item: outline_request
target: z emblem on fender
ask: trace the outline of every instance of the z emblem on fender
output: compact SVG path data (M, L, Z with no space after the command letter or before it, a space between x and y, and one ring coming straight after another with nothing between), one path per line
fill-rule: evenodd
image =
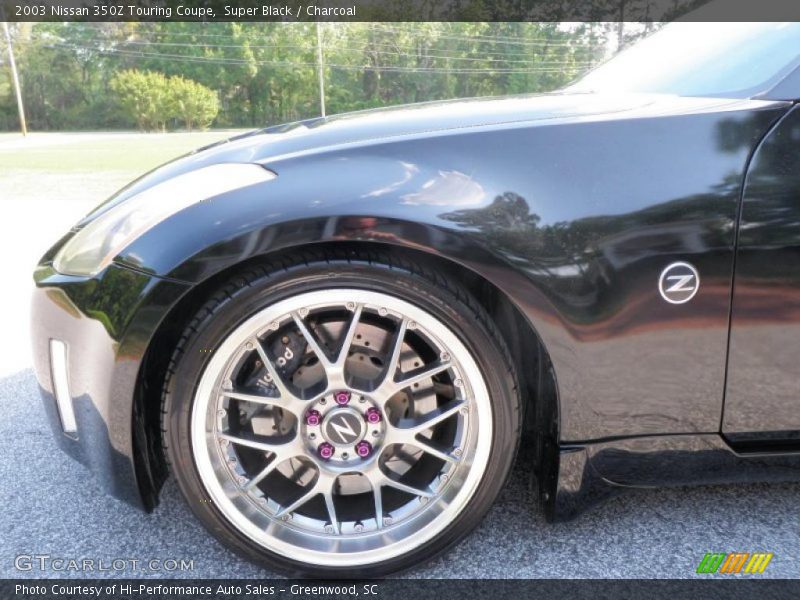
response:
M660 294L664 300L672 304L682 304L687 302L693 298L699 289L700 283L700 278L697 269L691 264L684 262L676 262L667 266L661 273L658 284Z

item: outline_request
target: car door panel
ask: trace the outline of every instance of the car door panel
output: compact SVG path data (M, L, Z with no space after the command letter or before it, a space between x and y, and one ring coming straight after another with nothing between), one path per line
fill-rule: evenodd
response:
M732 440L742 442L772 441L800 443L800 107L795 107L769 133L753 156L744 189L739 228L732 309L728 371L723 424L723 432Z

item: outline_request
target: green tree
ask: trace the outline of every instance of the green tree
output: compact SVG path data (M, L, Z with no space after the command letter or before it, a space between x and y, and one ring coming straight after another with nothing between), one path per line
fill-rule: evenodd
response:
M166 123L173 114L174 110L168 87L168 80L163 74L151 71L126 70L118 73L111 80L111 88L115 94L119 106L124 111L134 120L139 128L148 131L166 129Z
M219 100L216 92L194 81L178 76L174 76L167 79L168 94L170 101L171 115L181 120L189 131L195 128L205 129L209 127L219 112Z
M315 23L208 22L136 22L72 23L18 23L11 26L28 120L32 130L118 129L123 128L162 129L176 121L190 127L261 127L320 115ZM568 83L616 49L619 32L615 23L501 22L332 22L322 24L325 94L328 114L407 103L465 97L548 92ZM16 128L16 109L7 69L2 68L5 44L0 44L0 128ZM482 0L464 0L462 9L473 18L491 18L494 5ZM622 1L627 11L656 0L603 0L616 12ZM625 23L624 39L645 34L648 27ZM406 14L413 0L399 0L392 6L398 15ZM216 112L210 94L180 81L188 80L206 88L216 99ZM163 78L171 80L180 93L165 85ZM514 6L520 0L497 0ZM545 0L529 0L538 6ZM674 0L679 4L697 0Z

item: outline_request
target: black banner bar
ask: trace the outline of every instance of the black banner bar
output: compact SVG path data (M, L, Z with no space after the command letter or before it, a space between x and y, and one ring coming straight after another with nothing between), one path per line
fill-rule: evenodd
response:
M12 22L39 21L64 22L166 21L171 22L299 21L378 22L468 21L477 22L493 21L584 22L595 21L618 22L660 22L681 19L695 21L785 21L800 20L800 2L793 0L629 0L0 0L4 12L0 19Z
M297 599L351 600L355 598L370 600L405 600L434 597L438 600L460 600L480 598L523 600L538 598L569 598L573 600L588 600L691 599L726 600L757 597L761 600L780 600L799 597L800 583L792 580L760 580L735 577L721 578L674 580L418 580L334 581L288 580L6 580L0 581L0 597L6 600L86 600L92 598L107 600L126 599L179 600L202 599L230 600L246 598L254 600Z

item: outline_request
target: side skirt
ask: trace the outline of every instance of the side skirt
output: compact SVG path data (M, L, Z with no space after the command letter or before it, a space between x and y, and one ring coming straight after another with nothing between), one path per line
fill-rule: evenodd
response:
M583 444L570 444L560 446L551 477L540 479L539 494L546 518L551 521L565 521L574 518L589 508L630 489L701 484L726 484L731 483L800 481L800 452L736 452L719 434L693 434L638 437Z

